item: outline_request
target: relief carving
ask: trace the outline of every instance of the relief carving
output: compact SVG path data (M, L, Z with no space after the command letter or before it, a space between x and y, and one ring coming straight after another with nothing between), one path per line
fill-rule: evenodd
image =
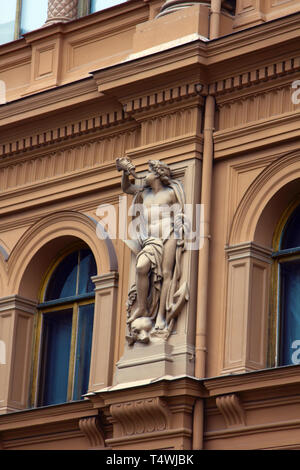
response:
M130 288L127 304L127 319L128 333L126 337L129 345L133 345L137 341L145 344L161 340L167 340L173 329L177 318L188 299L188 287L186 281L180 284L182 257L185 247L185 234L188 229L188 221L184 213L185 196L183 188L179 181L172 179L171 171L168 165L158 160L150 160L148 172L144 179L135 175L135 167L128 158L120 158L116 160L117 169L123 172L122 181L122 188L124 192L135 196L132 206L135 217L134 221L136 229L133 237L125 242L136 255L135 276L135 282ZM145 180L139 185L130 182L129 175Z
M121 428L121 432L123 436L134 436L132 435L168 430L170 423L170 412L165 402L159 397L154 398L136 400L124 403L111 405L110 410L111 415L114 421L119 424Z
M237 395L235 394L231 394L227 395L216 397L216 404L219 410L222 414L224 418L227 427L238 426L242 426L246 425L245 416L245 412L243 407Z

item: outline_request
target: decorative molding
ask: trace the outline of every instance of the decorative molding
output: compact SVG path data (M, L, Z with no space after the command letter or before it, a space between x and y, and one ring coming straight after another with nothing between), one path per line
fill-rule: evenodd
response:
M18 295L13 295L9 296L0 298L0 315L2 311L3 312L6 313L11 310L13 311L18 310L28 313L32 315L36 314L36 312L37 302L27 299Z
M117 272L116 271L112 271L112 272L105 274L97 276L93 276L91 279L92 281L95 285L95 292L104 290L110 288L119 286L118 285L118 280L119 276Z
M219 104L219 130L236 127L250 122L254 122L274 116L279 115L297 110L297 105L293 103L291 97L292 93L291 88L291 84L279 87L275 89L253 94L249 96L236 98L228 102Z
M294 73L300 70L300 55L299 57L291 58L259 68L256 68L251 70L225 79L219 80L209 85L208 90L210 94L218 96L238 90L270 80L271 80L290 74Z
M170 412L166 403L163 399L159 397L143 399L110 405L111 420L114 425L118 424L119 431L117 437L138 435L168 430L170 427Z
M98 417L91 417L83 418L79 420L79 427L80 429L88 440L91 448L95 448L100 449L106 447L105 442L105 438L104 433L101 428Z
M85 134L90 134L122 123L129 120L125 116L123 110L119 110L98 116L92 117L88 119L84 119L40 133L33 135L0 145L0 157L5 157L31 150L42 148L50 144L52 145L73 138L81 136Z
M272 249L265 247L261 246L254 242L246 242L235 245L229 246L225 249L229 259L231 261L241 260L247 258L251 258L259 260L271 264L272 262Z
M42 147L40 152L33 155L20 150L18 147L10 148L11 151L15 151L15 157L19 153L18 157L9 163L7 159L0 161L0 181L1 193L6 192L21 186L32 185L44 181L50 181L67 175L82 174L82 171L102 166L114 160L117 156L125 154L126 150L136 147L137 139L136 128L131 129L121 130L110 135L91 139L87 142L81 142L71 145L66 145L62 148L46 152ZM45 143L36 142L36 146L31 140L31 146L28 150L33 150L50 144L51 142ZM51 143L55 143L66 139L61 137L57 140L53 139Z
M245 414L244 410L240 401L236 394L230 394L226 395L220 396L216 398L216 404L219 410L222 414L224 418L226 426L229 428L235 426L246 426Z
M122 103L127 115L131 115L135 113L144 111L152 108L184 100L201 95L203 91L203 85L197 81L197 82L175 85L171 87L166 88L162 90L155 91L145 94L129 99L122 99L120 100Z

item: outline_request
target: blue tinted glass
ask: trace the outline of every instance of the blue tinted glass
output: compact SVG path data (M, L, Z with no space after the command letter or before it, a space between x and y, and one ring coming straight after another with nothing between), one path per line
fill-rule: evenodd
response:
M291 248L300 247L300 204L295 211L293 213L289 219L285 227L281 243L281 250Z
M281 365L284 365L300 363L300 260L285 263L281 265L281 281L282 315L282 331L281 342L282 346L281 357Z
M82 294L90 292L93 292L94 288L94 284L91 280L91 276L97 275L97 270L95 261L92 252L89 250L80 250L80 258L79 279L79 283L78 294Z
M47 288L45 297L44 301L54 300L74 296L76 295L77 271L78 269L78 252L73 252L64 258L64 259L58 266L52 275Z
M88 389L90 366L90 362L92 342L93 323L94 315L94 304L87 304L79 307L78 329L77 336L76 356L75 363L75 375L73 397L74 400L81 400L82 395L86 393Z
M49 314L44 314L43 319L42 353L41 362L41 380L40 389L41 393L40 400L40 405L44 406L52 404L62 403L67 401L69 362L72 325L72 309L62 311Z
M98 11L114 6L118 4L124 3L127 0L91 0L91 13Z
M0 0L0 45L14 40L16 14L17 0Z
M21 14L20 29L20 33L21 35L39 28L46 22L47 16L48 0L22 0Z

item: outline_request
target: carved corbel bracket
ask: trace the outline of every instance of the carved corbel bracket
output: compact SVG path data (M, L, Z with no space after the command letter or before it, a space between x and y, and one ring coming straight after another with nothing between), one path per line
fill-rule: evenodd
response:
M93 417L83 418L79 420L79 427L80 429L88 440L89 444L90 444L90 448L95 449L101 449L106 448L104 434L100 426L98 417Z
M234 426L246 426L245 412L241 402L236 394L230 394L226 395L220 396L216 398L216 404L219 410L223 416L225 421L226 427L230 428Z
M132 436L156 432L168 430L170 427L170 421L171 413L165 401L159 397L142 399L116 404L110 406L111 421L114 426L114 433L115 437L119 437Z

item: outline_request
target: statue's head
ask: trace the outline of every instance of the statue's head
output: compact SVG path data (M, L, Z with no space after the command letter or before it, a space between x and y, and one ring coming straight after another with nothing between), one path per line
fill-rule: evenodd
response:
M152 322L150 318L148 317L140 317L136 319L131 323L131 336L127 336L127 340L131 346L135 342L140 342L146 344L148 344L150 340L150 332L152 329Z
M171 171L168 165L164 163L159 160L149 160L148 163L150 172L154 174L158 177L160 178L161 183L165 185L169 185L171 181Z

